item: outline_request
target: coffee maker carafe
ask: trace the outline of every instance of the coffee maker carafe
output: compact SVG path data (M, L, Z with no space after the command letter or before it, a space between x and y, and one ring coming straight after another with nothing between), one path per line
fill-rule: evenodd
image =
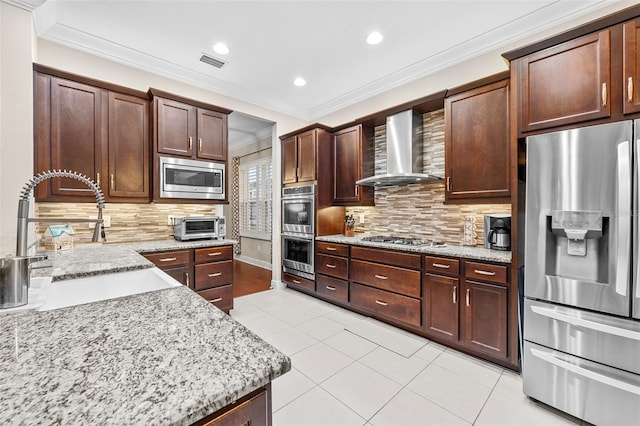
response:
M484 232L485 248L504 251L508 251L511 250L510 236L511 222L511 216L507 214L502 214L498 215L485 215Z

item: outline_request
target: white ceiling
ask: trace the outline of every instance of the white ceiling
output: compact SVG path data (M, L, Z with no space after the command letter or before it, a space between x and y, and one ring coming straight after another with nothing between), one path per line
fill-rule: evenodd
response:
M248 102L310 121L397 86L425 76L566 20L605 7L605 1L485 1L263 1L137 1L47 0L33 12L39 37L182 81ZM199 61L203 51L228 63L220 70ZM381 44L374 46L365 44L365 38L371 30L379 30L386 36ZM226 56L216 55L211 46L218 41L224 41L232 51ZM300 89L291 83L299 75L309 83Z

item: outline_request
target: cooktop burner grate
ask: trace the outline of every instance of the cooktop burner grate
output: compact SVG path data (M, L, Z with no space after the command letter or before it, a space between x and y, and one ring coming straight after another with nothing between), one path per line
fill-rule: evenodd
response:
M445 245L444 243L436 241L418 240L420 239L402 237L392 236L370 236L368 237L363 237L362 239L363 241L376 242L409 246L421 246L440 247Z

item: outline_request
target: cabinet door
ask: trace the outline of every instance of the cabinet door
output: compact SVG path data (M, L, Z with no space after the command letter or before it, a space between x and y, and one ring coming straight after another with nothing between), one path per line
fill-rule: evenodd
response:
M590 34L527 56L519 61L519 109L521 130L525 132L586 121L610 116L611 112L610 39L610 30L604 30L597 33Z
M213 111L198 109L197 114L198 143L197 152L197 158L222 161L227 161L227 115Z
M509 197L510 193L509 164L509 80L504 80L459 94L446 99L445 112L445 154L447 179L446 184L446 196L448 200L457 199Z
M423 313L425 332L432 334L441 338L453 341L458 341L459 337L459 309L458 305L459 291L459 279L437 275L429 274L425 274L425 300L423 306Z
M157 149L159 153L191 157L193 154L193 145L196 134L197 121L196 120L196 108L190 105L162 98L156 98L157 118Z
M98 88L53 77L51 77L51 111L50 168L74 171L96 180L100 186L100 154L103 138L103 127L102 90ZM64 178L53 178L51 182L51 195L76 196L85 196L94 197L93 191L84 183L76 180Z
M109 100L108 163L108 197L128 197L149 198L149 137L148 114L148 101L137 97L115 93L109 93Z
M300 182L314 181L316 178L316 130L311 130L297 136L298 171L297 176L297 181Z
M188 287L192 287L192 276L191 267L187 266L171 268L162 269L163 273L164 272L182 284Z
M298 148L296 138L297 137L293 136L282 141L282 151L283 155L282 168L282 184L295 183L297 180L297 162Z
M464 312L464 341L467 346L476 350L503 358L507 358L507 288L500 286L466 280L464 286L465 307Z
M623 56L624 77L623 81L624 89L623 111L625 114L637 112L640 112L640 57L639 53L640 45L640 19L624 23L623 34L624 39L623 46L624 51Z
M334 185L333 204L342 205L359 202L359 187L355 182L361 178L361 169L362 165L361 152L361 126L352 127L335 133L333 141L334 143Z

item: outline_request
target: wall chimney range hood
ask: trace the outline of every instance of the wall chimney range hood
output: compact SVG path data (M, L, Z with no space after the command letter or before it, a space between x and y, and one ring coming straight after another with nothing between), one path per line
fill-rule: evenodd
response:
M386 128L386 143L387 169L385 174L376 175L358 180L355 184L366 186L390 186L438 180L442 180L442 177L423 173L422 115L418 112L413 110L408 110L387 117Z

